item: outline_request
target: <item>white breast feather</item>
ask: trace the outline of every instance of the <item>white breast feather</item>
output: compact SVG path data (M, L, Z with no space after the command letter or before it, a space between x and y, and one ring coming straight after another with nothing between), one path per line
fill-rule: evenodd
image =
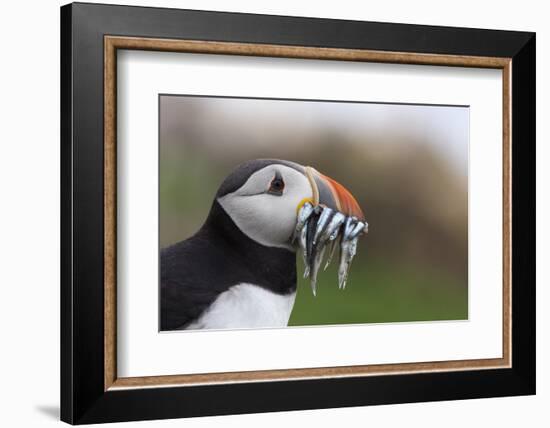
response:
M221 293L210 307L194 322L186 327L186 329L228 329L251 328L283 327L287 325L295 300L296 292L285 295L276 294L257 285L245 283L241 283Z

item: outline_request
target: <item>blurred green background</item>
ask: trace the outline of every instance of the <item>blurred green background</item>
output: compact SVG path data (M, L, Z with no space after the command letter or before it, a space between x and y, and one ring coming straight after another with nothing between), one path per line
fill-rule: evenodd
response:
M469 110L465 107L248 99L161 95L160 100L160 243L162 248L189 237L201 226L209 211L216 190L225 177L241 162L257 158L281 158L312 166L346 186L358 200L369 223L369 234L360 241L345 291L338 290L336 263L320 274L317 297L313 297L307 280L302 279L303 266L298 256L298 293L289 325L310 325L468 319L468 238L467 211Z

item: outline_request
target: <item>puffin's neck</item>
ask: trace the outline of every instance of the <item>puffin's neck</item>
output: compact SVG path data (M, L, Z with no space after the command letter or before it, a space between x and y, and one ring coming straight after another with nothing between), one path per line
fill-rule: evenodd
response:
M296 291L296 253L288 249L264 246L251 239L240 230L218 202L214 201L210 212L199 234L203 237L219 244L225 253L232 256L233 267L243 276L242 282L249 282L263 287L277 293L284 294Z

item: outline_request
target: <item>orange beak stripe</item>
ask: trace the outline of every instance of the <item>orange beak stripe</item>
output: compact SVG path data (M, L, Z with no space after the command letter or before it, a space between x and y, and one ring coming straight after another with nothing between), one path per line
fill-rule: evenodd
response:
M298 206L298 211L306 201L312 203L313 206L327 204L344 214L350 216L354 216L361 221L365 221L365 217L358 203L351 193L342 185L333 179L320 173L312 167L306 166L305 173L310 183L312 190L312 197L303 199ZM328 190L330 196L326 194ZM320 186L324 188L323 191Z
M319 174L325 181L331 189L336 201L337 206L339 211L347 215L357 217L361 221L365 220L364 214L357 201L351 193L342 185L333 179L329 177L319 173Z

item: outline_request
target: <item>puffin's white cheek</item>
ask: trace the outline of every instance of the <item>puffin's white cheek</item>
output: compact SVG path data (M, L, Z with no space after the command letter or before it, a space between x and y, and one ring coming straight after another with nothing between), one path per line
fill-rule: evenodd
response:
M282 243L289 241L291 237L295 227L296 221L296 210L291 207L285 206L285 207L274 212L270 216L273 223L275 227L272 232L274 236L276 236L277 241Z
M232 196L220 198L219 201L226 212L241 231L255 241L263 245L286 248L290 248L289 242L296 223L296 206L300 200L296 201L292 198L279 197L266 194L246 197L236 197Z
M264 243L274 246L286 246L291 236L295 226L296 220L296 211L291 202L287 198L268 195L263 195L258 198L260 203L255 205L261 209L256 211L257 217L254 226Z
M283 195L277 196L265 193L256 193L266 185L273 176L274 172L266 169L259 173L255 173L263 176L252 180L253 176L248 180L246 185L237 191L219 198L218 201L239 229L246 235L262 245L285 248L291 248L290 241L295 227L297 215L296 207L305 198L312 197L312 191L307 177L295 170L278 164L277 169L284 171L285 189Z

